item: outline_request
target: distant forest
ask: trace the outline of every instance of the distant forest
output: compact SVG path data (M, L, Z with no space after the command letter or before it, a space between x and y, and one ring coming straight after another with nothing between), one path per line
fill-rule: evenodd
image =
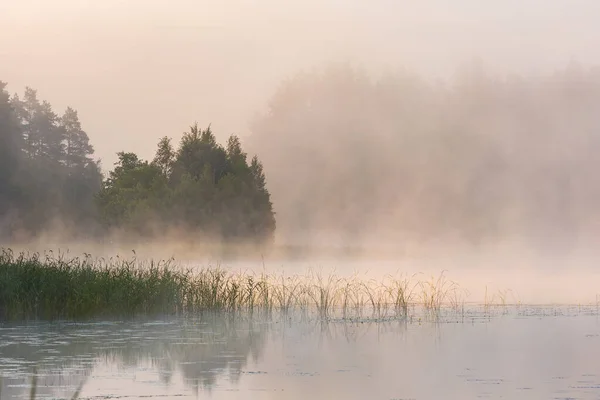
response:
M268 104L268 109L254 120L244 149L259 156L248 161L237 137L232 136L224 147L217 144L211 131L192 126L175 148L166 137L159 142L155 158L145 162L132 153L121 153L115 167L103 180L91 146L74 110L68 109L59 118L47 102L38 101L35 90L27 89L23 98L0 91L0 230L5 237L28 237L50 226L85 235L124 232L152 236L170 231L221 236L230 239L272 240L275 228L274 210L277 214L277 236L292 243L299 237L311 244L325 244L322 234L329 234L346 244L366 244L368 240L398 242L459 238L476 243L499 240L513 236L563 244L600 233L600 68L585 69L575 64L546 76L493 76L476 64L459 71L450 82L431 82L404 70L376 77L345 65L299 74L283 82ZM266 190L265 172L270 181Z
M578 236L600 231L600 68L585 69L574 63L552 74L529 76L490 74L482 64L472 63L458 70L453 78L444 82L426 80L406 70L399 70L376 77L363 71L343 65L299 74L284 82L272 98L266 111L255 120L246 146L264 162L278 218L278 235L293 241L297 232L318 243L317 233L327 233L345 243L392 240L401 245L404 239L419 241L452 238L477 242L507 238L511 236L564 243L576 240Z
M36 90L27 87L22 98L7 92L5 83L0 82L0 239L19 241L28 240L46 232L53 232L79 239L94 239L111 234L134 235L141 238L176 233L188 236L217 238L229 242L238 241L264 244L272 240L276 225L274 213L261 162L255 156L249 162L237 136L231 136L225 147L218 144L210 128L202 130L195 124L183 137L176 149L166 137L160 140L155 158L151 161L141 160L135 153L121 152L114 168L104 180L94 149L74 109L68 107L62 115L56 114L48 102L39 100Z

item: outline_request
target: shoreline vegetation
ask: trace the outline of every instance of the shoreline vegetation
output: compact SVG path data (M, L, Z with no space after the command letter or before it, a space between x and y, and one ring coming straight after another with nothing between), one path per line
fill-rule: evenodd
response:
M439 313L443 307L450 307L457 310L464 306L468 293L443 275L420 280L416 277L390 277L380 280L366 280L355 277L345 278L334 275L323 276L317 272L292 275L229 271L218 265L198 268L183 268L172 260L158 261L142 261L121 258L95 259L88 254L82 257L67 258L62 255L31 253L14 253L10 248L0 251L0 320L57 319L75 320L102 317L129 317L153 315L170 316L192 315L207 312L246 313L264 313L302 311L321 317L349 317L408 318L418 308L432 315Z
M468 302L469 292L441 273L437 276L388 276L384 278L368 280L357 276L341 277L334 274L324 275L316 271L300 274L234 271L223 268L219 265L193 268L180 266L174 260L154 261L141 261L134 258L94 258L90 255L69 258L49 252L43 255L39 253L16 253L9 249L2 249L0 253L0 321L45 320L85 320L103 318L193 316L208 312L221 312L232 315L251 314L269 315L299 312L318 318L345 319L365 318L436 319L443 310L465 315L465 308L475 303ZM521 306L520 302L513 300L509 291L487 292L484 304L477 304L487 310L512 305Z

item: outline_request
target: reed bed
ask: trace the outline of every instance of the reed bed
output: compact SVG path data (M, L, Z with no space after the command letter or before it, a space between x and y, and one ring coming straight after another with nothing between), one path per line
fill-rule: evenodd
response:
M171 261L147 262L119 259L94 259L90 256L69 258L51 253L15 254L9 250L1 250L0 255L0 320L51 319L81 319L146 315L183 315L214 311L233 313L264 313L300 311L315 314L319 317L339 316L345 318L377 317L407 318L421 310L435 317L443 307L459 310L464 304L465 293L456 283L446 279L443 271L437 278L422 279L418 276L388 276L379 280L366 280L357 276L340 278L334 274L324 276L317 272L291 276L246 272L232 272L217 266L195 270L182 268Z

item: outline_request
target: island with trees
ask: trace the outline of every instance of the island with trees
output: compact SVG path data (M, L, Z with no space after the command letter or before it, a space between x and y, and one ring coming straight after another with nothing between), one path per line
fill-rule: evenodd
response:
M230 136L225 146L219 144L210 128L202 129L195 123L176 147L167 136L160 140L153 160L147 162L133 152L120 152L114 168L104 178L99 161L94 158L94 148L79 119L77 111L69 107L59 116L49 102L40 100L36 90L27 87L23 96L8 94L5 83L0 83L0 235L4 241L25 241L47 232L58 232L65 237L95 239L115 235L153 239L168 234L184 235L199 241L208 238L230 243L268 244L272 241L276 225L275 216L262 165L256 156L249 160L237 135Z

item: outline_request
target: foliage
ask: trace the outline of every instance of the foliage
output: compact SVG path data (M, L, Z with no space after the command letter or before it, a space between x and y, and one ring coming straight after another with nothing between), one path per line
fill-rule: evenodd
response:
M275 219L261 164L255 156L249 166L238 137L231 135L226 148L218 144L210 128L201 131L196 124L182 138L176 151L167 137L161 139L153 162L143 161L134 153L120 152L115 167L104 181L97 161L93 159L94 149L80 122L77 111L70 107L59 117L47 101L40 101L35 90L26 87L23 97L8 95L5 83L0 82L0 239L27 239L48 231L72 235L111 234L116 230L137 236L162 235L170 229L195 237L206 236L231 241L243 241L263 244L271 241L275 228Z
M18 95L11 96L6 92L4 83L0 83L0 164L0 237L17 238L21 235L34 236L59 220L62 231L76 231L78 226L88 223L88 234L94 227L89 225L95 220L94 194L99 190L102 177L98 162L92 159L93 150L86 132L82 130L76 111L68 107L61 118L54 112L48 102L39 100L35 90L27 87L22 101Z
M246 154L242 151L239 138L231 135L226 149L219 145L210 129L201 130L194 124L188 133L184 134L178 147L175 151L167 138L161 139L153 162L141 161L134 153L120 153L115 168L106 179L98 196L98 203L104 223L111 229L121 229L141 235L147 234L151 235L168 230L181 230L187 233L195 233L229 241L249 241L262 244L271 241L275 228L275 219L261 164L255 156L249 166Z

